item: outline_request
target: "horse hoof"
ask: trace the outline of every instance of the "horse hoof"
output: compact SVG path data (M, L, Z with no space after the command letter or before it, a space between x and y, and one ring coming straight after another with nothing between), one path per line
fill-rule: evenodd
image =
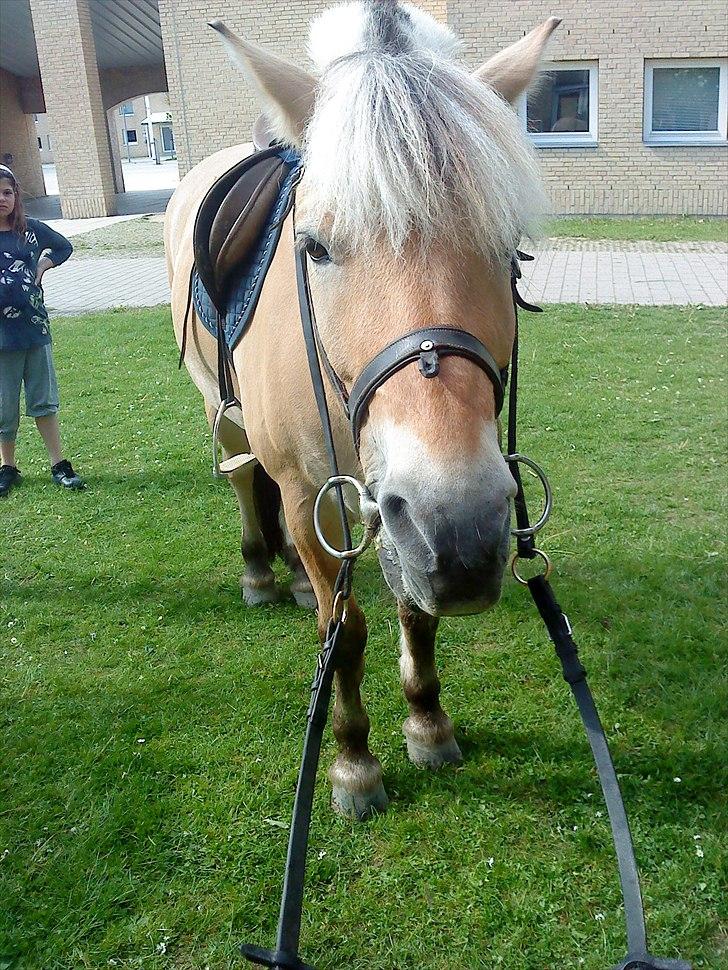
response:
M311 586L300 588L291 587L291 592L297 606L304 609L314 611L317 609L317 600L312 588Z
M269 585L259 586L250 586L241 582L241 592L243 600L247 606L255 606L279 602L280 597L274 583Z
M351 791L339 786L333 786L331 803L334 811L345 817L361 821L365 821L378 814L384 814L388 806L388 797L381 781L374 790L367 792Z
M408 759L417 767L436 770L447 764L460 764L462 760L462 754L454 737L440 743L427 746L408 737L406 737Z

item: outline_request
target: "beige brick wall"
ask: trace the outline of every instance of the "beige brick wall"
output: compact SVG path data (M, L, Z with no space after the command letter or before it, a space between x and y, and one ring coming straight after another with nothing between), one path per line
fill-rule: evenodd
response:
M30 0L38 55L50 128L52 132L63 214L67 218L97 217L116 213L116 208L110 146L105 109L103 104L88 0Z
M230 0L158 0L171 105L175 126L175 138L181 176L203 158L224 147L250 140L251 125L260 110L245 78L227 57L215 32L207 26L207 20L222 18L233 31L301 65L307 65L305 50L310 20L331 4L330 0ZM425 0L419 5L445 20L446 0Z
M0 162L5 154L11 154L13 158L12 167L21 184L24 195L35 197L45 195L45 190L34 122L32 115L23 113L18 79L12 74L0 69Z
M308 21L328 4L323 0L290 0L280 3L252 0L243 4L238 0L158 0L171 107L175 124L175 139L181 176L203 158L224 147L250 140L251 125L258 112L256 101L245 78L227 57L215 32L207 26L207 20L222 18L232 30L299 63L304 63Z
M564 18L553 37L548 53L549 61L597 60L599 69L598 144L596 148L542 148L538 150L555 211L565 213L603 213L728 214L728 149L724 146L655 146L643 144L644 59L658 58L724 57L728 48L728 9L724 0L643 0L642 4L620 0L558 0L514 0L495 6L491 0L448 0L450 26L466 41L464 56L473 67L553 14Z
M553 13L564 18L549 50L550 59L599 61L599 144L593 148L542 148L538 150L555 211L581 213L728 213L728 156L725 146L676 147L644 145L642 138L644 74L644 58L725 56L727 46L728 18L725 0L645 0L640 4L624 0L518 0L433 0L420 4L451 25L465 43L464 59L473 66L513 41ZM228 61L206 20L219 15L233 30L298 62L303 62L308 21L327 3L308 0L275 3L268 0L159 0L167 67L181 173L214 150L247 139L257 108L245 82Z

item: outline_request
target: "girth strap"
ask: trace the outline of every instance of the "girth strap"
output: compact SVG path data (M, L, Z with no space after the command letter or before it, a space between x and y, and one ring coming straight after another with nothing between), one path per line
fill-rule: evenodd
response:
M507 380L507 368L501 369L483 343L470 333L459 329L447 327L433 327L420 329L404 336L388 345L368 363L355 382L349 395L348 402L350 421L355 444L358 452L361 424L365 416L367 407L374 393L395 373L406 366L419 360L421 373L425 377L435 377L439 369L438 358L449 356L463 357L473 362L485 372L493 385L497 415L503 406L505 384Z

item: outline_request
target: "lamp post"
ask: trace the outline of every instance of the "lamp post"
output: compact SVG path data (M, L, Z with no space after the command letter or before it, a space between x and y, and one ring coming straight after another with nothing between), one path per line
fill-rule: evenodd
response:
M128 138L127 116L126 109L126 102L122 107L123 116L124 122L124 130L125 134L124 139L126 145L127 153L127 159L130 163L131 160L129 143Z

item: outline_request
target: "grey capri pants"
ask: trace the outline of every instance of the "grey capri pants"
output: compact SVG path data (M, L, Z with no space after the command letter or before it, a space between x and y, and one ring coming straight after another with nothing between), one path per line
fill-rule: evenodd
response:
M20 422L20 404L21 384L24 384L27 416L35 418L57 413L59 406L58 390L51 345L47 344L23 350L0 351L0 440L15 440Z

